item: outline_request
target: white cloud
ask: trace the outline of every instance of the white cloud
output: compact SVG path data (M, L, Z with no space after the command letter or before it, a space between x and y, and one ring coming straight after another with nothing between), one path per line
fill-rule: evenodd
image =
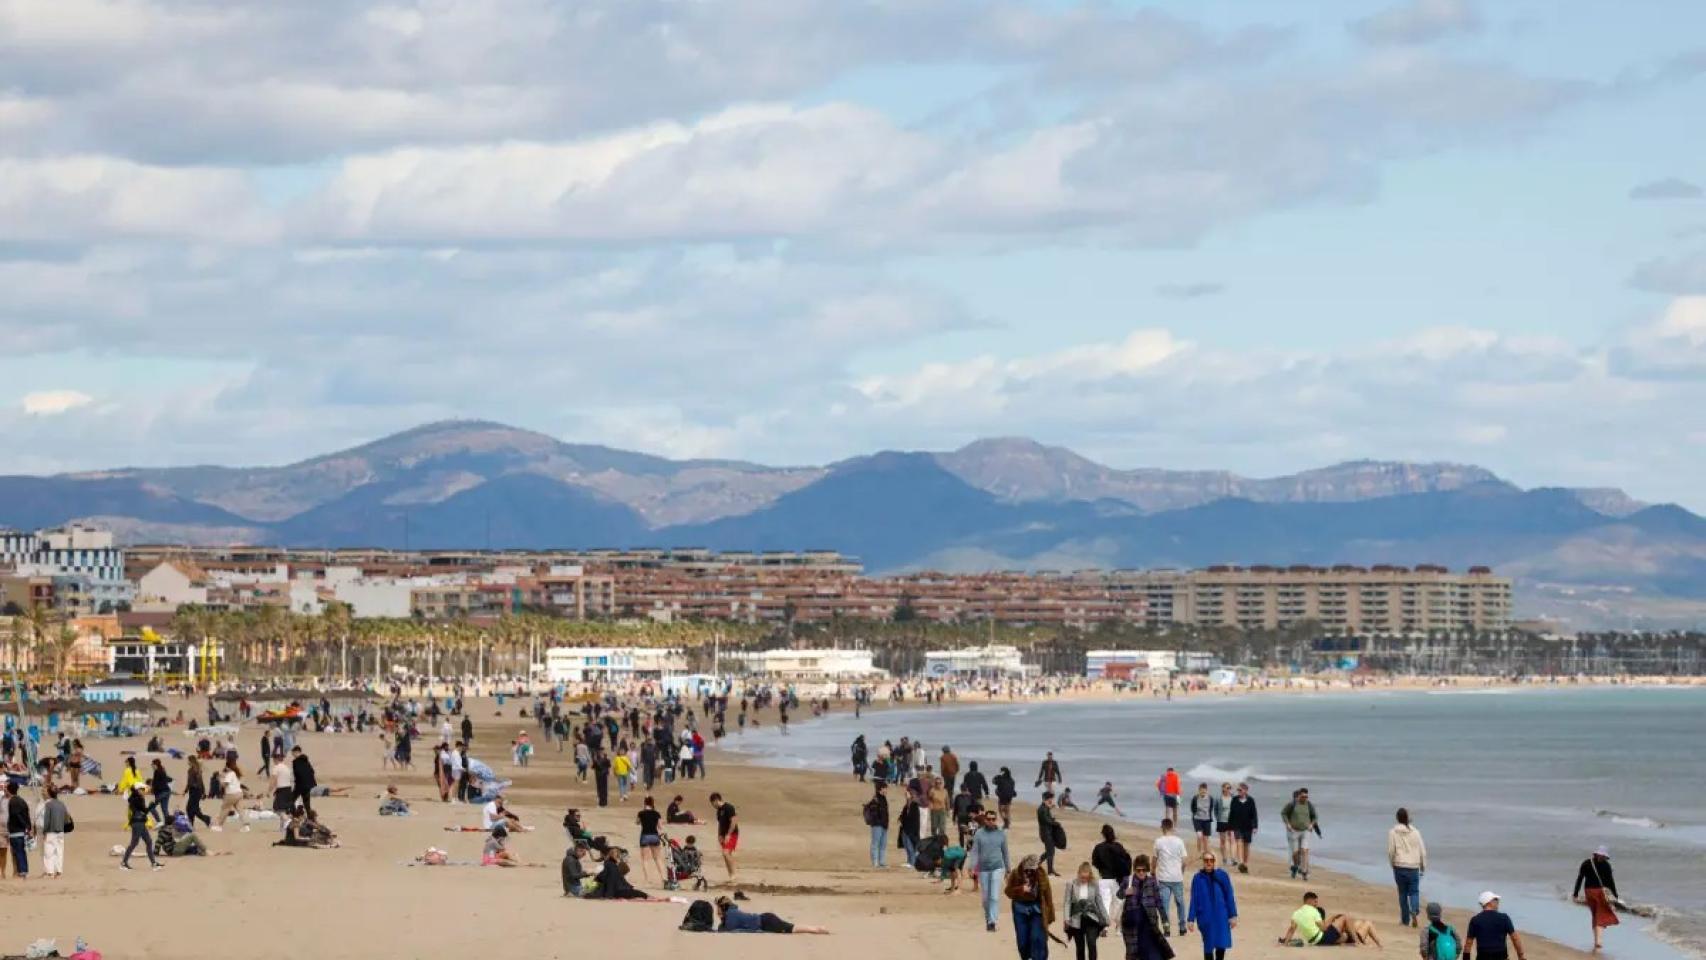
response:
M1398 5L1353 22L1348 26L1352 33L1366 42L1380 45L1425 43L1460 34L1475 32L1481 28L1482 22L1473 0L1408 0Z
M87 406L93 402L94 398L80 391L68 389L33 392L25 395L21 400L20 406L26 414L33 416L57 416Z

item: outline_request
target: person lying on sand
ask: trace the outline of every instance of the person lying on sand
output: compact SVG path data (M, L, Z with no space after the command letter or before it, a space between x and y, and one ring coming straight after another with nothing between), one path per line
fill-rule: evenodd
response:
M1324 947L1337 946L1356 946L1371 942L1378 947L1384 948L1373 923L1343 914L1328 915L1320 906L1318 895L1311 891L1304 895L1303 905L1292 914L1285 931L1278 939L1281 944L1291 942L1294 932L1303 945Z
M774 913L753 913L739 909L728 896L717 898L716 905L719 917L718 932L739 932L828 935L827 927L797 925L784 920Z

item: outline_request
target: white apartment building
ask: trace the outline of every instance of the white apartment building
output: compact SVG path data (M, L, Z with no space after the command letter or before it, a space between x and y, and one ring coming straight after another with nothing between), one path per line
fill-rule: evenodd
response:
M75 615L106 612L132 601L135 589L125 575L124 550L116 545L112 532L81 524L33 532L0 530L0 566L9 566L19 575L48 577L54 579L56 603Z

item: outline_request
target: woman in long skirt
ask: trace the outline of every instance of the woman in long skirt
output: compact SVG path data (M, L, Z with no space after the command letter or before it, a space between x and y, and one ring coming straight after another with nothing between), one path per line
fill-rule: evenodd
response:
M1589 909L1595 950L1602 949L1602 932L1606 928L1620 923L1613 903L1619 898L1607 848L1601 845L1591 856L1583 861L1579 868L1572 896L1578 902L1586 904Z

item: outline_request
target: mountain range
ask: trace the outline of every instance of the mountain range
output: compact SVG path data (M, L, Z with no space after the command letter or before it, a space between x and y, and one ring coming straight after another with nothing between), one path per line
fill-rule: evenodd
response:
M731 460L674 460L601 446L565 443L542 434L478 420L432 423L354 448L279 467L128 468L46 477L0 477L0 525L32 529L82 519L108 526L126 541L436 548L686 546L754 550L835 549L861 558L869 571L1186 566L1220 563L1394 563L1489 564L1519 580L1518 611L1562 616L1576 625L1696 625L1706 621L1706 520L1674 505L1649 506L1616 489L1520 488L1475 465L1354 461L1281 477L1251 478L1228 472L1110 468L1068 450L1018 438L985 439L943 454L887 451L823 466L775 467Z

